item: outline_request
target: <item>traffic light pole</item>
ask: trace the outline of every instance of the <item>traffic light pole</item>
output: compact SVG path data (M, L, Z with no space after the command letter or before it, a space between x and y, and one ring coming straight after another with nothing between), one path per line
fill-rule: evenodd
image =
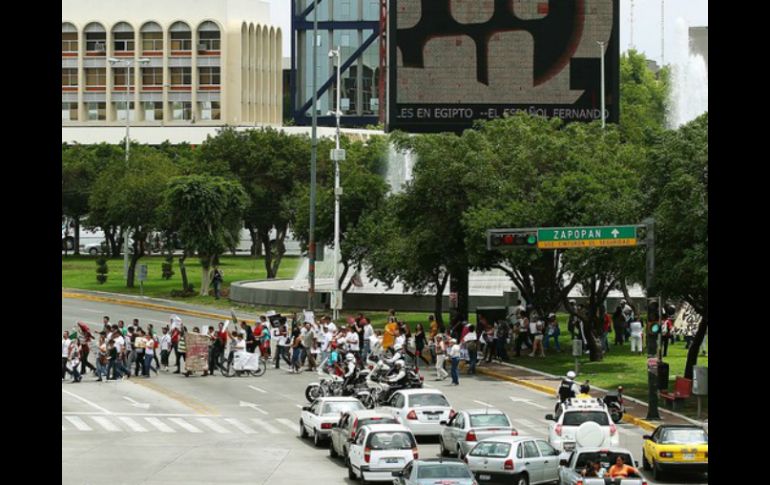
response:
M647 232L645 242L646 246L646 294L648 301L657 293L655 286L654 271L655 273L655 237L654 228L655 222L654 218L647 218L643 222ZM658 394L657 390L658 384L658 366L653 367L648 364L648 412L646 418L648 420L661 420L658 409ZM660 341L658 341L658 351L657 362L661 363L660 354ZM658 302L658 325L660 328L660 302ZM659 330L657 339L660 339L661 332ZM649 312L648 314L648 326L649 324Z

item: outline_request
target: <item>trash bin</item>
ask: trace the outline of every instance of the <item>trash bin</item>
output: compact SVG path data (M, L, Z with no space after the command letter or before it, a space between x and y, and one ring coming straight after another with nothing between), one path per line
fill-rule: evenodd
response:
M581 339L576 339L572 341L572 356L575 357L581 357L583 353L582 343L583 345L583 343Z
M692 393L697 396L708 395L708 367L700 366L694 366L693 369L693 382Z
M657 367L658 385L658 390L668 390L669 372L669 364L665 362L659 362Z

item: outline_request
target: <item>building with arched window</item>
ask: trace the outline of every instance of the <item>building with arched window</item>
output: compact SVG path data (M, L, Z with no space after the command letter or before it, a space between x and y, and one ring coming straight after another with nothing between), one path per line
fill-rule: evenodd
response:
M269 24L269 5L261 0L62 0L62 126L122 126L128 117L133 126L238 125L271 124L280 125L283 117L281 29Z

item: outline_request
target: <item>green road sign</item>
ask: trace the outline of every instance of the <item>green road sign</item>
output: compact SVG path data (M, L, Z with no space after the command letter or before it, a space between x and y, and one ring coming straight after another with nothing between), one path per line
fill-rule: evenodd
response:
M637 246L636 226L629 225L627 226L599 226L577 227L541 228L537 229L537 248L542 249L601 247Z

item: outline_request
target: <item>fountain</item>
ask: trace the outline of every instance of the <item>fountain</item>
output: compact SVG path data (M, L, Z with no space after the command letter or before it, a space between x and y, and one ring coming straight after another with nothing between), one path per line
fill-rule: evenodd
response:
M667 126L672 129L680 127L708 110L708 79L706 63L702 55L691 52L689 38L689 29L687 23L679 17L676 23L676 33L677 47L672 65L671 86L669 101L669 107L667 115Z

